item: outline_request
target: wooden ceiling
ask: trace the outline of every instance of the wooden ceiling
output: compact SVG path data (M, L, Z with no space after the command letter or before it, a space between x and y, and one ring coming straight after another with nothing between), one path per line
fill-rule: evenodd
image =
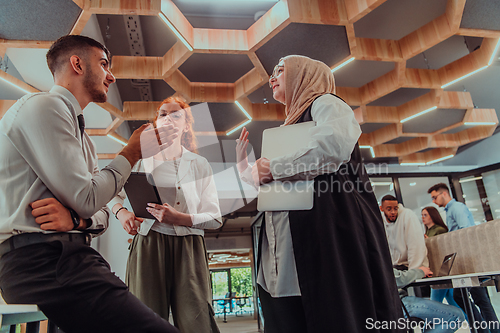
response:
M351 60L395 63L394 69L359 87L337 87L337 94L353 107L359 124L385 124L381 128L369 133L363 133L359 141L360 146L370 149L375 158L397 157L400 163L425 164L454 155L460 146L491 136L498 123L496 110L476 108L469 92L444 90L449 83L471 73L485 69L492 64L499 43L500 31L464 28L460 25L467 0L448 0L443 14L398 40L363 38L356 36L355 24L387 0L281 0L246 30L214 29L194 28L171 0L72 0L83 10L70 33L80 34L92 14L137 15L158 16L175 28L185 40L184 44L180 39L162 56L113 56L111 70L117 79L139 79L164 80L180 96L190 102L239 103L254 121L275 121L284 119L284 107L280 104L252 103L248 96L267 83L269 74L256 52L291 23L340 26L345 28L350 54L335 64L328 64L335 68ZM252 69L232 83L210 82L192 82L178 69L192 54L246 54L253 65ZM457 35L483 38L480 47L466 55L438 69L407 68L408 60L450 38ZM126 142L115 131L124 121L153 119L158 102L124 101L122 111L108 103L100 105L114 117L113 122L105 129L88 129L88 134L96 136L111 135ZM419 132L406 132L403 127L421 114L428 113L438 117L441 110L465 110L462 120L429 133L424 129ZM405 88L429 90L426 94L398 106L374 106L369 104L392 93ZM0 39L0 57L4 57L7 48L49 48L51 41L15 40ZM38 91L31 86L0 70L0 77L30 92ZM13 101L0 101L0 117L12 105ZM112 158L114 154L104 154L99 158ZM387 143L399 138L401 143ZM231 128L241 125L236 122Z

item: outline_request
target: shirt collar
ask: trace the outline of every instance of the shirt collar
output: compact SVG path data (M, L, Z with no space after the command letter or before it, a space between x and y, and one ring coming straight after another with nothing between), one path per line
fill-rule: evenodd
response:
M51 89L50 92L59 94L67 98L70 102L75 110L75 112L77 116L81 114L83 114L83 112L79 103L76 98L70 91L63 87L58 85L54 85Z
M451 199L445 207L445 211L449 211L448 210L453 203L453 202L457 201L455 199Z

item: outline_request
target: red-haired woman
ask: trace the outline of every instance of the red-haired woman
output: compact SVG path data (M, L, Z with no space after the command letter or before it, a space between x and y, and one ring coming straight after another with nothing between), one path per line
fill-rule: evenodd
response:
M126 280L131 292L158 314L168 320L171 309L175 325L182 333L219 332L211 305L210 278L203 229L213 229L221 226L221 216L216 189L212 174L212 170L207 160L196 153L196 142L192 126L194 122L190 107L182 100L176 97L169 97L163 101L157 111L155 122L157 127L173 124L178 130L179 134L170 146L155 156L144 160L144 168L147 173L151 174L164 205L148 204L148 210L156 220L144 220L137 217L122 206L124 198L113 206L113 211L128 233L134 235L127 264Z

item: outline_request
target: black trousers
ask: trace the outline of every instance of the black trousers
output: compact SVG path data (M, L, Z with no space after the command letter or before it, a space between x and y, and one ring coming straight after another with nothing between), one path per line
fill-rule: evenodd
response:
M498 320L497 316L493 307L491 303L489 295L486 287L473 287L468 289L473 300L472 308L474 317L476 321L485 321L490 323L489 330L479 329L478 328L478 332L485 332L498 333L500 332ZM461 294L458 290L455 290L453 294L454 295L454 299L457 303L465 312L464 301ZM477 310L474 304L480 309L480 314Z
M109 265L98 252L83 244L62 241L34 244L16 249L4 255L0 260L0 288L5 301L12 304L37 304L47 317L66 333L150 332L175 333L179 331L147 307L128 291L127 287L110 269Z
M264 333L307 333L307 327L306 320L301 298L300 296L274 298L259 285L258 284L259 297L264 316Z

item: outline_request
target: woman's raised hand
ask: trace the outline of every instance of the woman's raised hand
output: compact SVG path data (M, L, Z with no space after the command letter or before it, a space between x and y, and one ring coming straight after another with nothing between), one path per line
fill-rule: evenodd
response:
M239 172L241 173L247 169L248 165L248 161L247 148L249 143L248 138L249 133L245 127L244 127L241 132L240 136L236 141L236 149L237 167Z

